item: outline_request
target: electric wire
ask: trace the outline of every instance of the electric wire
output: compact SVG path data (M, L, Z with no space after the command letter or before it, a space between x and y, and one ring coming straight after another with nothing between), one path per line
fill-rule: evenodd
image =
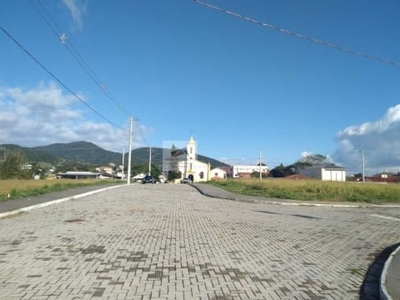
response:
M96 110L78 95L64 83L46 67L33 55L20 43L5 29L1 26L0 25L0 30L1 30L21 49L33 60L44 70L55 80L62 86L67 90L76 98L85 105L93 112L107 122L118 129L123 130L121 131L128 132L108 119L103 115Z
M331 48L361 57L398 67L400 67L400 63L385 59L380 58L376 56L371 55L344 47L317 39L285 29L281 28L277 26L260 21L254 19L231 11L227 10L223 8L206 3L199 0L192 0L201 5L209 8L229 15L252 23L263 26L276 31L292 36L312 42L317 44Z
M123 112L129 116L132 116L127 110L115 97L106 87L87 62L74 46L68 37L62 31L60 27L57 23L51 16L46 9L41 0L37 0L41 7L40 10L37 5L34 4L32 0L29 1L36 11L39 14L46 24L66 48L68 51L87 74L105 95Z

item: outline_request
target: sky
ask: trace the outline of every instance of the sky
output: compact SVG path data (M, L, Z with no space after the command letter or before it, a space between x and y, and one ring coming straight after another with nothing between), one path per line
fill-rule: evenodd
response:
M305 155L316 154L326 155L336 164L346 168L349 174L362 172L363 157L366 175L400 171L400 24L400 2L396 0L373 1L369 0L296 0L274 1L246 0L208 0L204 2L189 0L106 1L86 0L2 0L0 6L0 143L30 147L78 141L91 142L107 150L121 152L129 147L130 118L133 119L133 147L164 147L166 141L187 141L193 134L199 153L231 164L257 164L260 156L271 169L281 164L290 165Z

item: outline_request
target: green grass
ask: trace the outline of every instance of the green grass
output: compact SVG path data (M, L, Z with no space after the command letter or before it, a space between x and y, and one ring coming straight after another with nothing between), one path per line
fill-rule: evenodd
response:
M229 191L241 194L255 196L259 196L273 198L312 201L341 202L346 202L383 203L400 203L400 185L394 184L380 184L366 183L344 182L329 182L317 180L295 180L273 179L266 179L262 180L256 179L247 179L239 180L232 180L209 182L208 183L225 189Z
M100 180L96 179L80 180L74 180L62 179L60 180L0 180L0 201L16 199L36 196L58 191L79 187L86 186L97 185L120 184L126 182L114 180Z

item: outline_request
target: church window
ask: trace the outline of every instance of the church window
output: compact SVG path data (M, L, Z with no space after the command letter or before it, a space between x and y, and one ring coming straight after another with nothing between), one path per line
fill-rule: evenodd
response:
M204 177L204 172L200 172L199 175L202 180Z

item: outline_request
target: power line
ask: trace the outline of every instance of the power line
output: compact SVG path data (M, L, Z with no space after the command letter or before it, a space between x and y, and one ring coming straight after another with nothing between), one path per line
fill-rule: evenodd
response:
M37 0L41 7L41 10L34 4L32 0L29 0L31 4L47 25L56 36L58 40L61 40L61 42L78 63L99 88L120 110L129 116L132 116L126 109L114 96L106 87L86 61L83 57L73 45L69 38L62 31L60 27L57 23L51 16L46 9L41 0Z
M372 60L391 65L398 67L400 67L400 63L389 60L383 59L376 56L371 55L344 47L334 44L317 39L312 38L302 34L296 33L292 31L285 29L281 28L277 26L260 21L254 19L219 7L197 0L192 0L201 5L212 9L229 15L238 18L257 24L282 33L309 41L318 44L344 52L349 53L354 55Z
M125 132L127 132L126 130L120 127L108 119L97 111L92 107L85 101L80 97L65 84L47 68L35 57L21 44L6 30L1 26L0 25L0 29L19 47L32 59L43 69L52 77L62 86L71 93L71 94L85 105L93 112L104 120L112 125L117 128Z

